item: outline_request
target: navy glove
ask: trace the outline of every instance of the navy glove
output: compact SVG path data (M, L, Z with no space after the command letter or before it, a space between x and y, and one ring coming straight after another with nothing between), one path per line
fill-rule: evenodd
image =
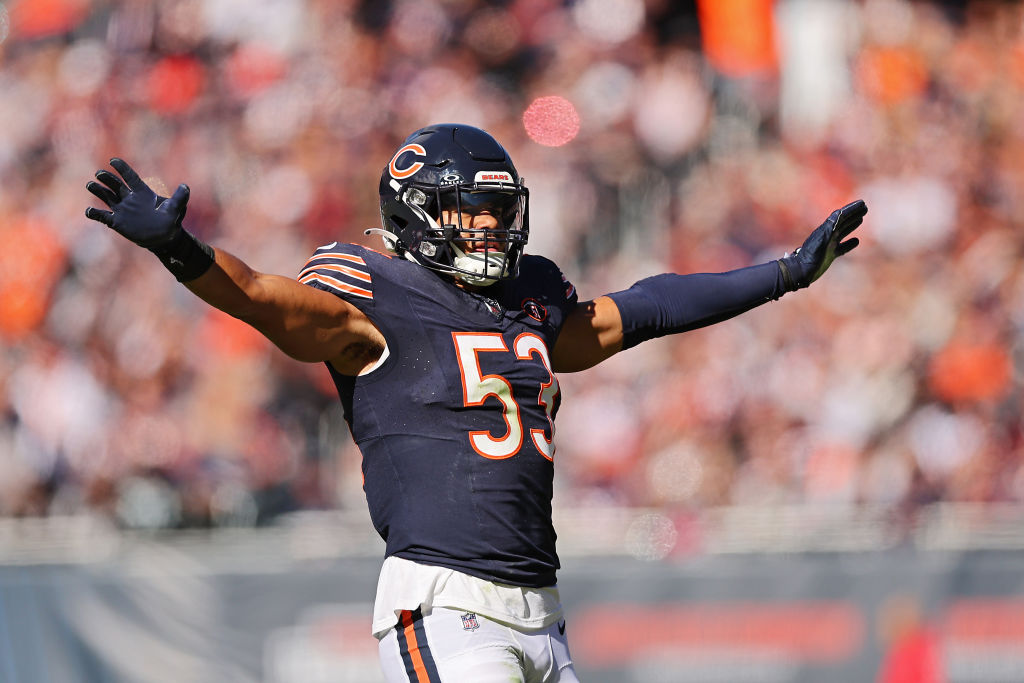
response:
M109 163L120 174L121 178L105 170L96 171L96 179L101 182L90 181L85 188L109 207L109 211L88 207L85 214L88 218L103 223L134 243L153 251L164 265L180 282L187 282L205 273L214 262L214 251L210 246L197 239L182 226L190 193L187 185L181 184L170 198L157 195L126 162L114 157Z
M185 215L189 196L188 185L180 185L170 199L157 195L126 162L118 158L110 159L110 164L120 174L121 178L105 170L97 171L96 178L101 182L90 181L86 186L87 190L104 202L112 210L106 211L91 207L86 210L86 217L103 223L136 244L151 249L169 243L182 228L182 221Z
M807 287L824 273L836 258L849 252L859 244L859 238L846 239L849 234L859 226L868 210L864 200L857 200L833 212L806 240L794 253L786 255L778 261L787 292Z

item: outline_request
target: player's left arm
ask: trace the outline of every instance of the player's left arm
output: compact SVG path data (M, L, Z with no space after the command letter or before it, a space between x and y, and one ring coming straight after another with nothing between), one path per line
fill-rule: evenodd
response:
M603 296L591 301L579 302L566 318L558 338L551 352L551 359L554 372L574 372L589 369L623 349L623 336L622 317L614 301L608 296Z
M733 317L769 301L776 300L788 292L807 287L824 273L835 259L854 249L860 243L857 238L846 239L862 222L868 208L861 199L834 211L795 252L775 261L722 273L662 274L639 281L629 289L580 303L567 317L552 353L554 372L573 372L590 368L617 353L649 339L704 327Z

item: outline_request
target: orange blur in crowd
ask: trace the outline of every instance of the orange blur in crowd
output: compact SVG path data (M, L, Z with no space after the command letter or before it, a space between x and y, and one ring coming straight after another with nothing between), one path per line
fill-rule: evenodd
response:
M660 506L679 519L713 506L817 503L889 506L900 515L935 501L1024 500L1021 333L1024 323L1024 192L1024 8L1015 3L969 2L955 15L932 3L842 3L859 31L838 32L824 82L844 86L836 96L808 103L787 101L779 6L766 0L701 1L691 16L669 1L640 3L645 20L632 25L593 2L438 3L432 11L384 13L382 2L305 3L253 3L244 23L206 3L94 3L71 0L8 2L9 34L0 36L3 75L0 213L0 407L0 515L41 515L94 510L117 516L117 499L141 480L162 490L174 526L256 522L243 507L225 509L216 502L248 497L261 522L293 509L363 506L359 460L343 425L326 369L290 362L242 324L210 312L160 268L157 260L84 219L85 181L113 155L122 155L163 192L187 181L193 189L185 225L264 271L293 275L317 246L337 239L381 247L362 233L379 222L376 185L398 139L428 122L464 119L489 130L509 148L531 191L531 251L555 259L584 298L620 289L656 271L729 270L790 252L836 205L860 196L872 207L860 232L862 244L812 287L722 325L642 345L589 372L560 378L564 400L557 423L558 500L585 506ZM698 528L675 552L700 551ZM536 101L544 116L525 115Z

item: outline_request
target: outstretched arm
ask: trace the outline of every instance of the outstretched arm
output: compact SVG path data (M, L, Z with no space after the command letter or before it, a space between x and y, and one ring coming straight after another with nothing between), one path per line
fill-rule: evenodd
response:
M589 368L617 353L648 339L699 328L728 319L797 289L807 287L822 275L836 258L849 252L859 244L858 238L846 239L861 223L867 211L865 202L858 200L835 211L811 234L800 248L776 261L722 273L703 273L686 275L664 274L641 280L627 290L579 304L566 321L552 354L555 372L571 372Z
M154 252L167 269L190 290L209 304L252 325L288 355L306 362L330 361L341 371L353 374L377 357L383 346L383 336L357 308L330 294L282 276L259 273L228 252L210 247L191 235L182 225L189 196L189 188L181 184L170 198L159 197L124 160L112 159L111 164L121 177L104 170L98 171L96 177L100 182L88 182L87 189L106 204L109 210L88 207L85 216L106 225L133 242Z
M285 353L298 360L308 362L330 361L343 374L355 374L377 359L384 345L383 336L357 308L335 296L287 277L255 271L237 257L222 249L215 249L215 262L202 276L184 283L187 288L209 304L247 323L259 331Z

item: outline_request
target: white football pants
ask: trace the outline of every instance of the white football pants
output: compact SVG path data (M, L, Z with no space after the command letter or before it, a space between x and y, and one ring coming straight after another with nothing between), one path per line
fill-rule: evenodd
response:
M446 608L433 608L426 616L417 611L403 611L398 623L379 643L379 654L386 680L390 683L546 683L578 683L572 664L565 633L565 622L561 621L546 628L527 630L510 627L475 614Z

